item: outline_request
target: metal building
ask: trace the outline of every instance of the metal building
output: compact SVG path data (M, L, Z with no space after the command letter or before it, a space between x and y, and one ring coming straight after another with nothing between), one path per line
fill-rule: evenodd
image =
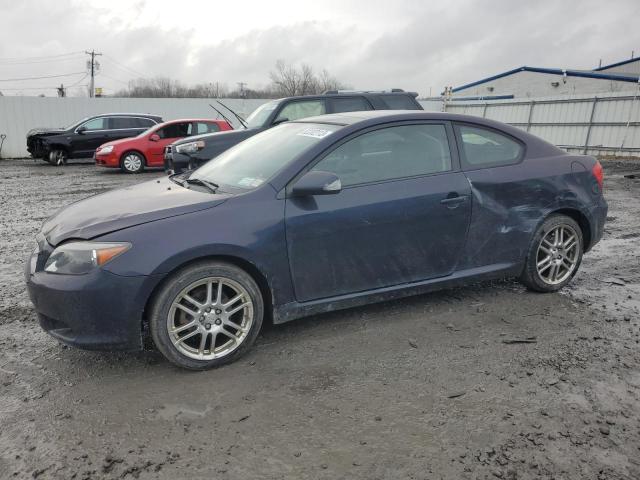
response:
M627 60L589 70L581 70L533 67L524 66L450 89L447 94L453 101L462 100L511 99L567 95L575 95L626 92L635 90L639 82L640 72L640 56Z

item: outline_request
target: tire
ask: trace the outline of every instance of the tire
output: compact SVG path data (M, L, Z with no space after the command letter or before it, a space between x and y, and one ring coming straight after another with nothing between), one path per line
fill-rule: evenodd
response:
M155 296L150 310L149 325L152 339L157 349L172 363L180 367L193 370L203 370L217 367L235 361L250 349L261 329L264 313L264 302L258 286L249 274L234 265L222 262L207 261L195 264L178 271L170 277Z
M145 158L139 153L130 151L123 154L120 160L120 167L123 172L128 173L135 174L140 173L144 170L145 162Z
M53 149L49 152L48 161L52 166L63 166L67 164L67 154L65 150L59 149Z
M529 247L525 264L520 280L526 287L532 290L545 293L558 291L568 284L578 271L582 259L584 247L583 236L580 226L570 217L563 215L555 214L547 218L537 230Z

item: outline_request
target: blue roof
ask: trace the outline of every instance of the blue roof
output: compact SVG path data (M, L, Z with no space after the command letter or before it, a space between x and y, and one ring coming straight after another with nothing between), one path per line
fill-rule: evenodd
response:
M596 71L600 71L611 68L624 65L630 63L635 62L640 60L640 57L635 57L630 59L603 66L597 68L593 70Z
M607 80L611 80L636 83L640 80L638 76L617 74L598 73L594 71L570 70L522 66L518 68L489 77L467 84L452 89L452 92L456 92L478 85L523 71L549 74L562 76L566 75L569 76Z

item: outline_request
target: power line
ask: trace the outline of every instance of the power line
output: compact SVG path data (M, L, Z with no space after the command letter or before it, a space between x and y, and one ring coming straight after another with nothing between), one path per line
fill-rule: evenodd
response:
M0 57L0 62L7 61L12 61L17 60L19 61L28 60L49 59L65 57L67 56L80 54L84 52L80 51L74 51L76 52L71 52L63 54L54 55L46 56L24 57Z
M26 65L47 63L71 61L75 61L81 58L79 54L74 56L65 58L57 58L40 60L26 61L12 61L8 62L4 61L0 61L0 66L7 67L15 65Z
M101 77L109 78L109 79L128 85L129 83L129 82L118 79L119 78L112 77L108 75L101 72Z
M85 73L86 72L75 72L73 73L61 74L57 75L53 75L34 77L11 78L9 79L0 79L0 82L14 81L33 80L52 78L57 78L69 76L77 75Z
M124 70L134 74L141 77L145 77L147 76L138 71L121 63L111 56L107 54L104 54L105 58L109 59L111 61L117 66Z

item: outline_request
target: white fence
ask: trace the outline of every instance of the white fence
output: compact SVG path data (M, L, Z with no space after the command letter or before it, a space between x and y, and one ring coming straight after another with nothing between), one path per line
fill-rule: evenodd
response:
M181 118L220 118L208 104L212 104L232 120L232 115L215 103L215 99L137 98L91 98L19 97L0 96L0 143L2 135L6 135L0 154L0 158L11 158L28 156L26 149L26 133L34 127L60 127L67 126L85 117L98 114L117 112L147 113L160 115L166 120ZM223 103L245 117L266 100L220 99Z
M448 101L444 109L446 112L480 116L510 124L540 137L570 152L583 153L598 156L640 156L640 93L631 92L627 94L614 93L591 96L549 97L545 98L490 101ZM429 102L429 108L434 110L437 103ZM443 105L440 101L440 111Z
M511 124L541 137L569 151L594 155L640 156L640 96L636 91L628 94L615 93L592 96L551 97L545 98L490 101L451 101L444 103L437 100L420 101L425 110L449 112L480 116ZM217 114L209 107L210 103L219 108L214 99L63 98L21 97L0 97L0 137L6 134L0 154L0 158L22 157L27 155L26 146L26 133L33 127L59 127L68 125L84 117L101 113L126 112L159 114L166 120L191 117L216 118ZM223 102L245 117L267 100L224 99Z

